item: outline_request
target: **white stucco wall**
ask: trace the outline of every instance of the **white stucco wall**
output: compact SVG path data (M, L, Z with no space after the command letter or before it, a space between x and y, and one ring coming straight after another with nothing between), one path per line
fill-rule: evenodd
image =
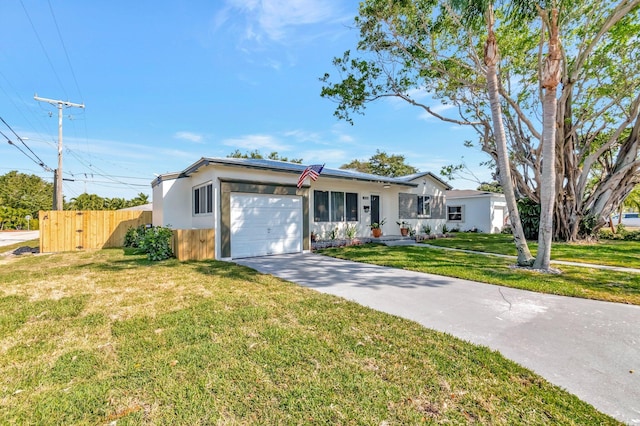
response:
M447 221L448 229L457 228L462 231L467 231L476 228L479 232L488 233L499 233L502 229L506 212L506 204L503 197L499 195L483 195L481 196L459 197L454 198L450 196L447 200L447 207L462 206L463 210L463 216L462 221Z
M419 185L407 192L414 193L418 195L444 197L446 189L441 182L428 175L412 180L411 183ZM446 224L446 200L445 198L444 217L440 218L426 218L412 219L408 220L404 219L405 222L409 222L412 229L416 229L419 233L423 233L423 227L427 226L431 229L431 233L437 233L441 232L443 225Z
M174 229L192 229L191 212L191 197L189 179L184 178L182 179L167 179L154 186L153 191L153 224L156 226L170 226Z

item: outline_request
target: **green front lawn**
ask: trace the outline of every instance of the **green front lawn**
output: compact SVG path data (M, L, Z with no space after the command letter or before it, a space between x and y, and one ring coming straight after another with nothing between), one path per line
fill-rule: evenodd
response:
M381 313L336 297L326 295L229 263L211 261L183 263L172 260L152 264L140 255L125 254L119 248L92 252L0 258L0 418L3 424L110 424L127 425L150 424L421 424L425 423L482 424L619 424L582 401L494 352L422 327L416 323Z
M545 274L529 270L513 268L514 260L491 256L416 246L408 246L388 247L380 245L366 245L334 249L326 249L321 253L344 259L465 279L544 293L640 305L640 274L617 272L589 268L560 265L563 274ZM455 238L429 241L446 242L455 245L458 237L475 236L480 234L462 234ZM474 250L475 247L463 244L458 240L459 247ZM497 247L503 247L498 242Z
M603 240L598 242L590 243L569 243L553 242L551 257L554 260L558 260L633 268L640 268L640 242L632 241ZM426 243L439 246L510 255L517 255L512 236L503 234L461 233L455 233L453 238L430 240L425 241ZM534 256L537 249L537 242L528 241L528 245Z

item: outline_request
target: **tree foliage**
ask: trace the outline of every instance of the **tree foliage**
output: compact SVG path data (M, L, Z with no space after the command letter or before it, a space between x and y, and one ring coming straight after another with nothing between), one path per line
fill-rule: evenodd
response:
M147 195L143 193L139 193L135 198L128 200L119 197L109 198L104 198L96 194L83 193L78 196L71 199L71 201L65 204L65 210L117 210L147 204L149 200Z
M300 164L304 161L300 158L289 158L279 155L276 151L272 152L265 157L257 150L249 151L243 153L238 149L226 156L229 158L234 158L257 159L267 159L288 162L293 163Z
M402 155L390 155L385 152L376 149L376 154L372 155L369 160L363 161L356 159L339 167L343 169L355 170L363 173L367 173L390 177L394 177L410 175L418 172L418 169L405 163L405 157Z
M608 0L597 2L581 1L555 1L559 7L558 24L561 47L561 83L557 95L555 171L554 233L556 237L571 241L579 237L582 218L595 218L596 231L640 180L638 149L640 142L640 46L636 39L640 31L640 0ZM363 113L368 103L386 97L400 98L442 120L470 127L476 131L480 148L495 160L496 154L486 83L486 70L483 61L486 30L479 22L467 21L446 0L421 0L390 2L386 0L364 0L355 23L360 32L357 56L348 51L333 60L338 76L324 75L321 95L337 101L336 116L351 122L354 114ZM532 12L537 6L548 7L546 2L497 2L496 9L496 37L499 48L499 88L510 153L510 166L517 194L539 204L543 165L542 138L543 63L548 34L542 32L540 20L524 19L512 13L515 3L529 4ZM452 105L456 114L446 115L433 108L439 103Z
M36 219L40 210L51 210L53 201L53 184L45 181L37 175L29 175L15 171L11 171L4 175L0 176L0 206L15 209L23 210Z
M493 181L491 182L484 182L479 185L477 189L477 190L481 191L497 193L503 193L503 189L501 185L497 181Z

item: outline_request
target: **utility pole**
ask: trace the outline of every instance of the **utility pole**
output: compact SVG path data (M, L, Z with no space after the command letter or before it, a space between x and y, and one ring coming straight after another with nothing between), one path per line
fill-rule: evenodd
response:
M62 107L72 107L85 108L85 104L79 104L66 101L43 98L39 97L35 93L34 98L37 101L45 102L57 106L58 110L58 166L54 173L54 178L55 182L54 189L54 209L59 211L63 210L63 190L62 186L63 178L62 170L63 164L63 141L62 124L63 122Z

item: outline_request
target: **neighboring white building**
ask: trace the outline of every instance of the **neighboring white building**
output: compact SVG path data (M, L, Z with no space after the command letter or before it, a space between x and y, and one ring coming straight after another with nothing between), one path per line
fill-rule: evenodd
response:
M508 223L508 212L504 195L499 193L473 190L447 190L446 195L447 217L447 225L449 229L457 228L461 231L468 231L474 229L484 233L500 233L504 225Z
M310 247L311 232L326 240L335 229L340 237L344 236L347 227L355 227L358 237L371 236L369 224L387 219L382 228L384 235L399 235L400 231L396 221L405 221L415 230L420 231L425 224L439 230L446 221L445 192L450 186L429 172L398 178L392 178L350 171L325 168L316 182L309 179L297 189L298 178L307 166L272 160L225 158L202 158L181 172L162 175L153 181L153 225L170 226L174 229L215 229L216 259L225 259L307 251Z

